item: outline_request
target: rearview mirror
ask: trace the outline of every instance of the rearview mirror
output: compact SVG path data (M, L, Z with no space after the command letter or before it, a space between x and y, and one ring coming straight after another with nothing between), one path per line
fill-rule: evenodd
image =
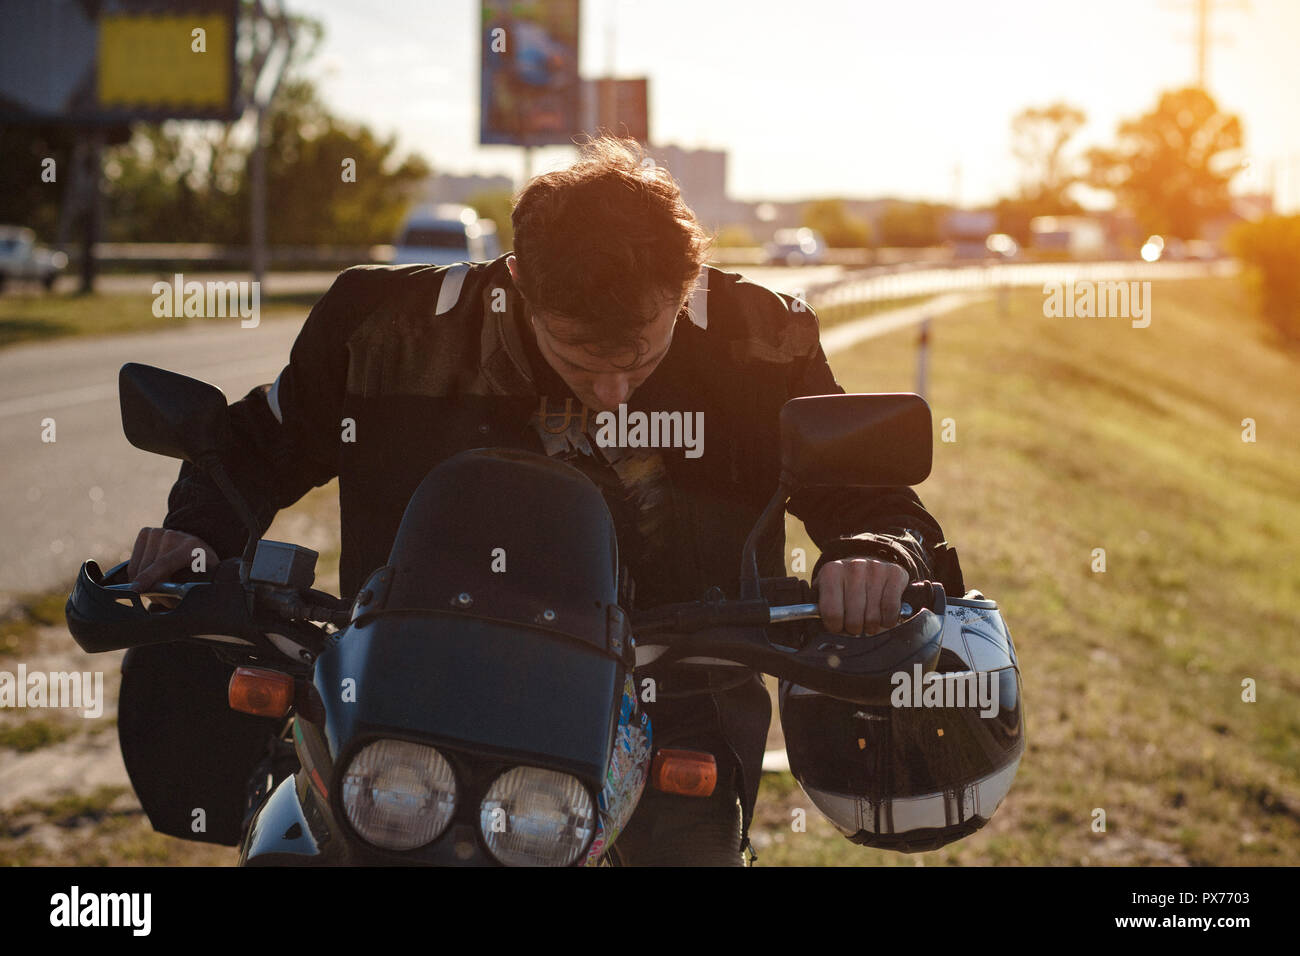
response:
M194 463L225 448L230 443L231 433L226 397L213 385L169 371L136 363L128 363L121 368L119 376L119 394L124 434L132 445L143 450Z
M811 486L917 486L929 476L932 463L932 424L930 410L924 399L914 393L871 393L801 397L785 402L780 415L782 483L792 488Z

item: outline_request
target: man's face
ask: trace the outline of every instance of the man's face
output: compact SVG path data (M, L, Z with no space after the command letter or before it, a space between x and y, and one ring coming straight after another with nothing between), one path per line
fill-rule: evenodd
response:
M639 335L649 344L639 359L633 349L611 354L592 347L565 342L580 328L573 321L560 316L530 312L530 324L543 357L583 404L594 411L615 411L646 380L665 357L671 344L676 319L686 301L683 297L675 303L667 302ZM516 259L512 255L507 261L512 277L517 280Z

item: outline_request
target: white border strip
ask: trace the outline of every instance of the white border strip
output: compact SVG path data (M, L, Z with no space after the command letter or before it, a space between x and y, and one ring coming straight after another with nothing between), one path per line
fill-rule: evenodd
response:
M469 269L469 264L459 263L448 267L440 287L435 315L442 315L456 305L460 295L463 283Z

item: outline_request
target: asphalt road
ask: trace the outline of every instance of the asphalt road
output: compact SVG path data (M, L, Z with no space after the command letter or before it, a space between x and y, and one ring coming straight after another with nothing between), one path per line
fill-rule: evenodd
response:
M300 323L293 321L267 321L252 329L242 329L237 319L211 327L17 346L0 351L0 457L3 461L0 504L0 604L19 592L70 585L82 560L93 557L106 567L122 559L139 527L160 524L166 512L166 497L180 463L137 450L128 444L121 430L116 379L121 364L132 361L160 366L213 382L233 401L257 384L272 381L285 361ZM53 441L43 441L46 419L53 419Z

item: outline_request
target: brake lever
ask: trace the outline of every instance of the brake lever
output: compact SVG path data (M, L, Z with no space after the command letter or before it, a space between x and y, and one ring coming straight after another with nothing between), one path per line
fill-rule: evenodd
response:
M153 597L166 597L182 599L197 585L209 582L188 582L184 583L170 582L160 582L147 591L138 591L130 584L104 585L104 590L128 594Z
M165 581L159 582L147 591L136 591L130 581L117 584L104 583L100 586L105 590L129 595L134 594L143 597L163 596L182 600L195 586L212 582L206 581L178 582ZM129 566L129 561L124 561L104 572L103 581L107 582L124 573Z

